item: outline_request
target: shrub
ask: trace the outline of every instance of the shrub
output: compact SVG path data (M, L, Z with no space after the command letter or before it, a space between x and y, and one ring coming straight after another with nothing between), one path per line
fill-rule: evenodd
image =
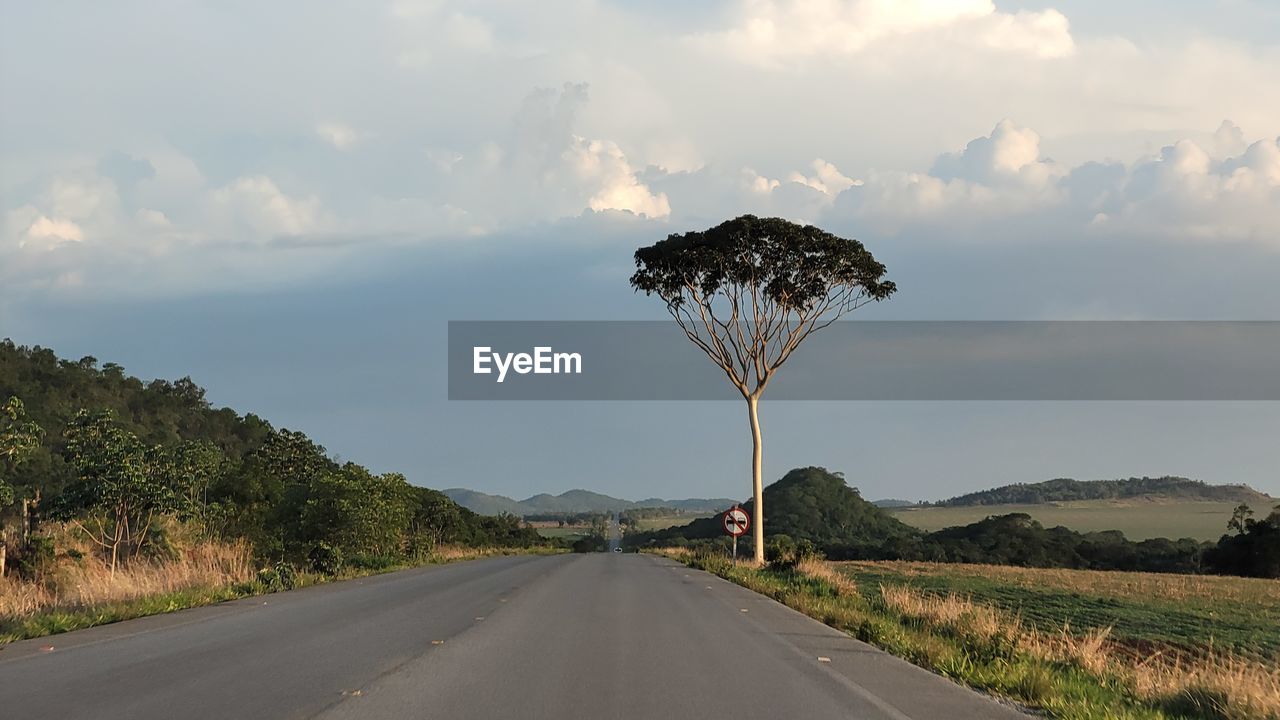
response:
M313 546L308 555L308 560L313 571L327 575L336 575L343 569L344 559L341 549L322 541Z

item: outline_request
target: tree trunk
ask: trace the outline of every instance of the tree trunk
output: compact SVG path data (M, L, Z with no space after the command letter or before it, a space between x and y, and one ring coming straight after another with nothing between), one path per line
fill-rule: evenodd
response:
M764 525L763 502L762 463L762 440L760 424L758 414L758 396L752 395L747 398L753 442L753 457L752 462L753 484L753 512L752 525L754 544L754 560L757 565L762 565L764 561Z
M2 579L5 575L7 555L7 546L4 540L0 537L0 579Z

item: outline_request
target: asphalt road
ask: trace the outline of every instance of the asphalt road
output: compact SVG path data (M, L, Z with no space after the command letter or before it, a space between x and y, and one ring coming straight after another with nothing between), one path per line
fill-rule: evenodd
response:
M705 573L648 555L604 554L499 558L421 569L238 601L9 645L0 651L0 716L17 719L284 718L591 718L660 719L712 717L751 718L992 719L1025 717L1011 709L867 646L767 599Z

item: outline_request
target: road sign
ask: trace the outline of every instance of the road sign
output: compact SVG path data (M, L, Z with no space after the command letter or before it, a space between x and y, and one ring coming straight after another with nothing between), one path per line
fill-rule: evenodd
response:
M736 538L745 534L750 526L750 519L746 512L739 507L735 507L725 512L722 518L723 526L726 532Z

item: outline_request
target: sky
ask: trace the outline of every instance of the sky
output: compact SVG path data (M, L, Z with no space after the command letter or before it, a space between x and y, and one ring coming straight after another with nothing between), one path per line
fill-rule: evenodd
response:
M214 401L308 433L337 455L435 487L461 486L518 497L583 487L628 498L749 495L750 449L746 415L739 403L465 403L446 400L444 344L447 320L662 319L662 306L628 288L634 250L676 232L699 230L745 212L807 222L866 243L900 288L890 301L858 311L857 319L1280 319L1280 6L1260 0L1170 1L810 0L482 2L30 3L0 0L0 335L74 359L89 354L146 378L192 376ZM869 498L935 499L1008 482L1178 474L1215 482L1245 482L1280 496L1280 406L1274 403L938 403L770 402L763 409L766 479L806 464L838 469Z

